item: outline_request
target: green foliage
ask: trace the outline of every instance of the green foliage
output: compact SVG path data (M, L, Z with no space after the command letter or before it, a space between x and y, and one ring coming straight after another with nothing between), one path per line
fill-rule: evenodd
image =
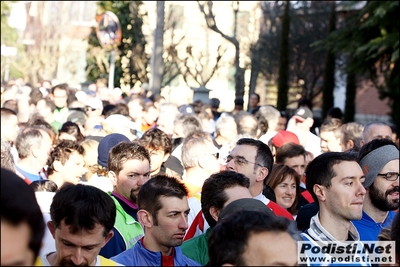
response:
M282 23L281 40L280 44L279 61L279 68L278 87L278 91L277 110L285 110L288 102L288 95L289 87L288 83L289 77L289 44L290 22L289 10L290 8L290 2L286 0L285 10L283 19Z
M150 61L149 56L145 54L145 48L146 42L145 37L142 31L143 17L147 14L142 14L138 11L143 1L98 1L99 15L105 11L110 11L117 15L121 25L122 35L122 41L117 50L115 61L114 86L119 87L126 85L132 88L137 82L141 83L148 82L147 72L146 69ZM94 81L100 78L108 78L110 52L104 51L99 44L94 28L89 38L89 47L87 61L88 65L87 70L87 80Z
M400 13L398 1L369 1L361 10L349 19L343 27L331 33L327 39L316 44L325 47L334 51L352 55L353 59L348 64L345 69L349 74L356 75L361 75L372 80L378 88L380 99L388 98L391 111L392 123L399 125L398 105L395 104L399 97L399 80L398 76L399 54L399 29L400 23L398 17ZM385 82L380 82L383 76ZM357 4L358 1L353 3Z
M18 40L18 35L17 30L9 26L8 21L9 15L10 17L11 9L12 5L18 2L19 1L1 1L1 44L6 44L4 45L10 46L16 43L17 38Z

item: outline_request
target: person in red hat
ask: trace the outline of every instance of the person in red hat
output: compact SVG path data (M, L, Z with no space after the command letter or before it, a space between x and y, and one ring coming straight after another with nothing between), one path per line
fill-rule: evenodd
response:
M268 143L275 160L276 151L278 148L287 143L292 142L298 145L300 145L300 143L298 137L293 133L289 131L285 130L280 130L273 138L272 137Z

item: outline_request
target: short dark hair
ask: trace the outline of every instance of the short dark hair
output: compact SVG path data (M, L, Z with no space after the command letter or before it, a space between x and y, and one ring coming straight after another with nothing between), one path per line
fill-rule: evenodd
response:
M284 164L285 160L289 158L297 157L302 155L302 156L306 157L306 152L305 148L301 145L296 144L291 142L284 144L280 147L277 149L275 159L276 163Z
M201 192L201 208L205 218L210 227L215 226L217 222L210 214L209 210L212 206L221 211L228 199L225 189L230 188L236 186L240 186L244 187L249 188L250 184L249 178L242 174L237 172L231 171L226 170L218 173L212 174L209 178L204 181L203 186Z
M269 147L264 143L262 141L251 138L240 138L236 143L236 145L247 145L255 147L257 149L256 153L256 157L255 159L256 163L261 165L265 167L269 170L268 174L266 178L268 178L272 169L272 167L274 162L273 158L272 153ZM264 179L264 184L266 183L266 179ZM257 167L255 164L255 168Z
M254 233L269 232L288 232L293 238L293 243L301 239L298 232L291 224L290 220L283 217L279 217L267 212L248 210L240 210L228 216L214 227L211 230L208 240L209 264L211 266L221 266L224 264L229 263L238 266L245 266L246 263L243 258L243 254L246 248L250 235Z
M315 202L318 203L318 199L314 192L313 188L315 184L322 185L328 188L331 186L331 179L337 175L333 169L333 166L338 164L344 161L353 161L357 162L357 157L355 153L347 152L327 152L322 154L321 154L312 160L307 166L305 171L306 179L306 188L311 194Z
M70 121L66 121L66 122L62 124L61 128L58 133L59 137L61 134L62 133L66 133L76 138L76 141L81 142L84 140L84 135L82 134L78 124L74 122Z
M188 196L188 190L185 185L176 178L165 175L156 175L143 184L140 189L138 195L137 202L139 210L145 210L151 214L153 218L155 225L158 225L158 221L157 217L159 209L162 209L163 205L160 200L160 196L171 197L176 197L181 199Z
M148 152L145 147L141 145L137 142L121 142L116 145L112 147L108 154L108 167L109 171L113 171L117 176L122 169L122 165L128 160L136 159L141 161L148 160L150 164L150 157Z
M75 234L83 230L89 231L94 229L97 223L104 227L103 237L106 237L112 229L114 225L116 216L116 207L114 202L107 193L96 187L82 184L78 184L64 183L56 194L54 195L52 203L50 207L50 215L55 228L59 228L63 220L66 225L68 225L71 233Z
M30 232L30 237L28 247L32 250L35 260L39 254L45 230L45 225L42 212L37 202L35 194L32 188L13 172L3 168L1 168L1 199L0 203L1 211L1 220L9 223L15 226L25 223L28 225ZM15 242L20 242L19 240L15 240Z
M172 151L172 141L171 139L165 132L158 128L151 128L144 132L142 136L139 140L140 144L144 146L148 150L163 150L165 154L170 154Z

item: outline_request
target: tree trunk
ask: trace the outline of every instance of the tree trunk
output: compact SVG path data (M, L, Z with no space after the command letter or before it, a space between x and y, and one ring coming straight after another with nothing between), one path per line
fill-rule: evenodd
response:
M354 121L355 111L355 103L357 86L356 79L356 75L352 72L347 72L346 85L346 98L345 103L344 118L344 122L350 122ZM349 60L349 64L351 64L352 58L351 54L350 56Z
M335 55L332 51L332 49L328 49L327 52L325 66L323 86L323 92L322 115L322 119L326 118L329 109L333 107L334 103L334 98L333 94L335 86ZM330 15L329 26L329 30L328 34L336 30L336 6L334 1L332 4L332 10Z
M157 1L157 22L155 31L154 36L154 41L153 52L151 58L151 62L150 89L153 94L160 94L161 90L161 86L163 74L163 45L164 23L164 17L165 1Z
M289 83L288 85L289 79L289 45L290 23L289 11L290 7L290 2L286 1L285 9L283 18L281 36L281 40L279 56L279 70L278 85L278 89L277 110L286 110L288 101Z

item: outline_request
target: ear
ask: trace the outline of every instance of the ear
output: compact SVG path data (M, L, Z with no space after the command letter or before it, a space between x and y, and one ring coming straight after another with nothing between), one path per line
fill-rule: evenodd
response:
M354 147L354 141L352 140L348 140L347 145L346 143L346 148L349 149L353 149Z
M206 168L207 166L206 157L203 157L201 156L197 158L197 162L198 166L202 168Z
M54 239L55 239L55 230L56 230L53 222L52 221L48 221L47 224L47 226Z
M313 190L315 194L319 200L324 201L326 200L326 194L325 189L326 189L325 187L321 185L315 184L313 188Z
M212 205L209 209L210 214L213 218L214 220L218 222L219 211L213 206Z
M164 153L163 162L164 164L170 156L171 154L170 153L166 153L165 155Z
M268 176L269 172L268 168L264 167L258 167L258 174L256 180L257 181L262 181Z
M35 147L31 147L30 149L30 153L36 158L40 156L39 155L43 154L42 153L39 148Z
M55 171L60 172L62 167L62 165L60 161L57 160L53 162L53 166Z
M117 185L117 177L115 173L116 172L110 171L108 172L108 176L111 181L114 187L115 186Z
M141 225L147 228L151 228L153 225L153 219L150 213L145 210L138 210L137 215L138 220Z
M314 123L314 119L312 118L307 118L306 121L308 126L311 128Z
M108 242L114 235L114 231L112 230L110 230L109 233L108 233L106 238L105 239L102 247L104 247Z

